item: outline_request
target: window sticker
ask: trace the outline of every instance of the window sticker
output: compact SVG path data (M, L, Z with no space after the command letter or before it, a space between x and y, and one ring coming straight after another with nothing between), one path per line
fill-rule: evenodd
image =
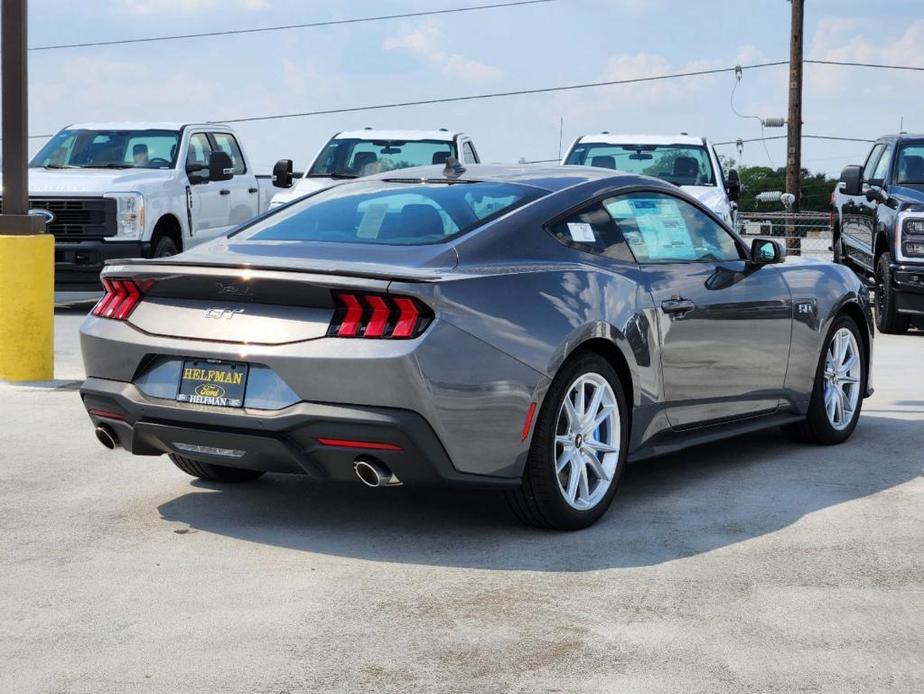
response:
M685 221L676 202L668 199L629 199L634 212L634 217L640 234L647 248L649 260L693 259L697 257L693 242Z
M588 223L578 222L568 222L566 225L573 241L581 243L596 243L596 238L592 226Z
M378 237L383 221L388 211L388 203L370 203L367 206L356 233L357 238L374 239Z

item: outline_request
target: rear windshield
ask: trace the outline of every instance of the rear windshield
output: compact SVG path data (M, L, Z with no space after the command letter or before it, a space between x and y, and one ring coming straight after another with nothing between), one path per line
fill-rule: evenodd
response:
M307 174L313 176L361 177L403 168L439 164L444 164L449 157L459 159L453 142L430 140L405 141L401 140L367 140L348 138L330 140Z
M406 245L420 245L447 241L546 193L540 189L501 182L456 182L452 183L390 182L378 180L343 184L326 190L285 207L242 231L246 238L257 240L292 241L323 241L347 243Z
M716 186L716 180L708 152L705 146L691 145L659 145L619 144L582 142L575 145L567 157L565 164L586 165L657 177L677 185Z

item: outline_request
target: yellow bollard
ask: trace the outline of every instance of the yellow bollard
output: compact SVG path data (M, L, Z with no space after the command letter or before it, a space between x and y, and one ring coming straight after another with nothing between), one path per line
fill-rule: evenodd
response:
M37 381L53 379L54 367L54 237L50 234L33 234L29 235L0 235L0 381Z

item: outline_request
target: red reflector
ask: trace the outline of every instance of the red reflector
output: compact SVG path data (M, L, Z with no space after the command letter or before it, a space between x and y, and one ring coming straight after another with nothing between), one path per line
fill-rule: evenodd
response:
M528 437L536 408L536 402L531 402L527 412L526 417L522 431L521 440L525 442Z
M401 447L394 444L379 442L374 442L327 438L318 438L317 440L323 445L327 446L345 448L353 448L373 450L394 451L403 451Z
M364 297L373 310L365 331L365 337L381 337L384 333L388 322L389 314L389 308L385 301L382 297L372 295L368 295Z
M347 308L346 313L340 325L338 332L338 336L345 337L352 337L357 335L359 328L363 310L359 301L354 295L348 294L343 294L338 297Z
M117 420L125 420L125 414L104 410L98 409L91 409L87 411L90 415L102 418Z
M394 329L392 336L396 338L407 338L413 336L414 332L420 313L414 301L408 298L395 298L394 300L399 310L399 316Z

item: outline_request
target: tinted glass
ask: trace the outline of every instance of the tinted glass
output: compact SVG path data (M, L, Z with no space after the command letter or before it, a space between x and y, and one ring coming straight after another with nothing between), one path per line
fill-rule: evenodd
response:
M449 156L457 157L454 144L450 142L425 140L418 141L341 139L337 139L329 142L310 170L309 176L337 176L358 177L410 167L443 164Z
M234 136L227 133L212 133L213 138L218 149L228 154L231 158L235 175L239 175L246 172L246 168L240 148Z
M660 263L739 260L741 256L738 246L730 233L707 215L686 201L662 193L634 193L608 199L603 203L624 237L636 259L641 263Z
M678 185L690 185L711 186L716 184L716 178L707 149L703 146L614 144L582 142L574 146L566 160L565 164L586 165L619 170L627 172L657 177Z
M463 143L463 147L464 163L477 163L477 158L475 154L474 150L470 142L467 141Z
M497 182L411 184L381 181L374 181L336 186L291 205L242 231L247 238L257 240L324 241L347 243L415 245L441 242L475 228L481 224L542 195L544 190Z
M623 261L633 262L633 257L629 251L622 233L609 214L600 203L598 203L553 225L548 229L564 245L587 252Z
M176 162L176 154L180 133L173 131L151 130L64 130L53 137L35 156L31 162L31 167L66 168L138 168L161 169L172 168Z
M924 184L924 143L914 143L905 145L901 148L898 161L898 183Z

